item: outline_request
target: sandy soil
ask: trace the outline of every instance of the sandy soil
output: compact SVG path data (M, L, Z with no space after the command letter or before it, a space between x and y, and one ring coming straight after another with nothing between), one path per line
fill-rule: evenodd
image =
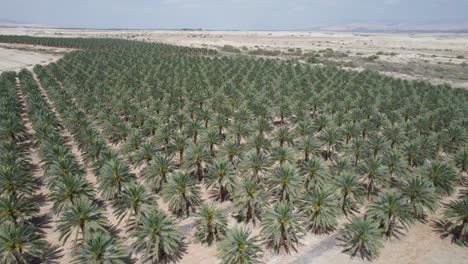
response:
M54 61L59 59L63 56L59 54L46 53L37 51L31 51L38 46L28 45L15 45L0 43L0 72L5 71L17 71L24 68L32 69L34 65L39 64L47 64ZM14 48L28 48L32 50L30 51L20 50ZM55 49L54 47L53 52L63 51L66 49ZM47 48L39 47L42 49L46 49Z

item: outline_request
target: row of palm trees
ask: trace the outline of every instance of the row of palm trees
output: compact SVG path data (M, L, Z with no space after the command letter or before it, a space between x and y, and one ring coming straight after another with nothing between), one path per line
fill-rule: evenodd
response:
M34 69L63 118L63 123L72 133L87 161L97 176L99 194L112 204L114 211L132 227L139 226L148 235L152 223L166 219L153 211L157 193L161 196L175 217L192 217L195 224L194 234L202 243L218 245L218 257L225 263L252 262L260 260L262 244L275 251L288 252L298 247L305 232L326 233L337 228L340 214L349 219L342 232L344 250L369 259L377 255L384 239L399 236L415 221L423 220L427 214L435 210L440 199L456 192L460 184L466 165L466 91L388 78L370 72L352 73L335 69L319 69L290 62L223 57L213 58L194 56L174 47L168 50L158 46L147 50L132 42L118 44L106 53L93 50L73 52L57 63ZM444 226L460 244L465 241L464 200L464 191L455 205L447 203ZM160 255L157 247L140 256L155 262L154 255L177 261L183 242L183 235L172 235L176 245L165 255ZM230 217L245 223L261 223L261 237L254 237L244 228L230 228L225 224ZM140 219L147 218L126 201L143 201L145 197L152 197L148 202L152 218L143 229ZM204 185L213 195L211 200L233 204L225 211L201 199ZM120 154L109 152L102 135L119 146ZM137 178L128 171L127 161L143 170ZM91 124L90 119L101 128L97 130ZM63 83L63 88L57 84L55 78Z
M296 126L285 125L285 119L292 115L283 104L278 109L280 127L272 130L273 117L255 118L252 126L252 108L242 108L236 111L208 106L208 110L216 113L206 119L206 112L203 106L192 111L191 107L170 106L178 103L177 98L192 98L187 95L170 95L181 91L169 92L170 101L161 100L149 104L140 98L130 102L108 99L108 95L99 99L110 102L104 104L88 98L85 94L94 93L100 94L106 89L96 90L94 85L85 91L79 86L81 91L75 90L82 81L70 81L70 72L53 65L51 70L72 92L85 109L89 108L88 114L96 116L111 140L122 143L122 153L138 165L146 165L144 176L154 191L166 193L165 197L173 197L174 186L190 187L188 198L185 192L172 203L172 211L178 216L188 216L199 203L199 189L193 179L182 173L174 173L174 181L168 184L169 192L162 187L171 173L179 167L194 174L199 180L203 179L208 185L213 171L227 180L218 194L221 201L227 198L226 192L232 184L232 170L245 175L252 173L254 179L242 180L242 186L258 186L251 194L275 185L267 181L258 181L258 174L267 180L270 176L264 174L278 174L280 183L277 187L281 199L292 201L299 200L298 189L288 187L300 185L301 178L306 178L308 183L313 182L306 190L313 190L311 196L327 196L323 188L312 188L319 185L330 185L330 174L340 176L336 181L344 185L340 205L343 212L347 215L357 210L362 200L360 193L365 193L369 199L380 189L394 187L402 183L407 188L393 192L389 192L375 208L385 210L384 205L394 201L405 205L403 215L413 215L395 226L384 227L385 218L379 228L388 237L395 235L415 219L423 218L426 210L433 212L439 193L446 195L452 193L459 177L451 162L425 162L428 158L435 159L441 150L454 154L455 158L463 155L464 130L459 127L450 127L447 122L458 110L445 109L425 119L418 119L410 109L405 108L398 112L394 111L387 116L378 112L374 115L375 108L350 109L345 115L333 109L327 109L311 122L305 118L294 120ZM246 212L239 215L239 219L248 221L261 218L263 212L254 210L270 203L268 195L259 195L265 203L252 206L239 206L240 211L245 208ZM267 170L276 164L293 163L298 160L291 147L297 147L303 154L300 177L290 177L295 170L287 166L281 166L276 170ZM336 210L330 210L333 217L327 218L325 213L318 218L330 219L331 224L312 225L309 229L322 232L336 225ZM326 167L317 155L321 153L324 160L334 160L330 168L330 173L315 174L316 168ZM147 121L141 109L148 109L157 115L156 120ZM127 87L112 86L121 96L135 96L126 94ZM318 103L314 101L313 112L319 112ZM164 112L162 105L170 103L168 112ZM423 201L413 195L427 195ZM150 155L156 150L167 154ZM179 156L177 164L172 157L175 153ZM281 187L282 180L292 184ZM401 216L389 216L390 222ZM343 152L352 158L339 157ZM351 117L351 122L345 122L347 114ZM199 105L200 101L195 101L188 104ZM441 119L449 112L449 119ZM408 178L408 173L419 175ZM243 193L236 188L232 193ZM345 184L351 184L352 193ZM425 186L424 190L415 190L421 186ZM155 124L164 124L159 129ZM101 70L96 70L96 74L102 74ZM460 168L461 163L453 159ZM229 163L233 168L225 169ZM341 178L341 171L352 173L345 173ZM425 106L440 107L436 104ZM299 136L299 140L289 139ZM237 197L229 197L235 202ZM98 69L108 66L104 64Z
M38 188L38 183L33 177L31 173L32 168L29 157L27 141L29 136L26 128L21 116L22 111L20 101L16 94L15 83L16 72L5 72L0 75L0 259L2 263L25 263L38 259L44 254L40 249L48 246L31 216L38 213L38 204L34 196L35 192Z

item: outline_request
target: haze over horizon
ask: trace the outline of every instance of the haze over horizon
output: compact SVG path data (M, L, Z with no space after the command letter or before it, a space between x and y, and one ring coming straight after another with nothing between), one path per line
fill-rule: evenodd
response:
M3 3L0 12L0 19L29 24L38 24L62 27L93 28L130 28L153 29L186 28L251 30L298 30L327 25L357 23L379 24L386 23L419 25L468 23L468 0L415 0L411 1L395 0L363 0L358 3L352 0L292 0L287 2L278 0L207 0L203 1L191 0L160 0L156 1L142 0L103 0L97 1L85 0L77 2L54 0L35 1L29 0L17 0Z

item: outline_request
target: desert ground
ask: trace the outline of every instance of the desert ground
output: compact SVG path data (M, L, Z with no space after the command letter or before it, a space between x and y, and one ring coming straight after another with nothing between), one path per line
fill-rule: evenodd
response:
M436 84L442 84L447 83L453 86L468 88L468 33L368 33L346 32L299 32L277 31L215 31L193 30L105 30L83 29L50 29L28 28L0 28L0 35L28 35L40 37L102 37L131 39L149 42L159 42L194 47L202 47L213 48L222 50L226 46L238 48L245 54L258 49L283 52L278 57L303 59L308 53L332 50L331 54L327 53L326 60L340 63L348 69L359 70L370 69L395 77L426 80ZM302 55L288 53L288 51L300 49Z
M244 50L265 49L286 52L290 49L301 49L302 53L329 49L350 55L344 58L328 58L337 61L353 61L356 67L345 67L353 70L374 69L389 75L411 79L423 79L437 84L448 83L454 86L468 88L468 34L442 33L424 33L419 34L403 33L356 33L314 32L265 32L162 30L82 30L60 29L0 28L0 35L28 35L40 37L102 37L121 38L181 45L193 47L203 47L221 49L228 45ZM401 239L386 241L379 258L372 262L378 264L391 264L397 260L401 263L427 264L446 263L460 264L468 262L468 249L452 244L448 238L442 239L431 225L432 220L438 219L439 210L428 218L428 223L415 223ZM326 235L315 235L309 234L302 240L303 244L296 253L289 255L275 255L267 252L263 258L264 263L328 263L332 264L345 263L361 264L366 262L358 258L350 259L350 256L341 252L341 248L337 246L337 231ZM25 67L31 68L36 64L46 64L57 60L72 49L62 49L23 45L0 44L0 71L18 70ZM217 263L215 247L209 248L193 242L180 263ZM377 61L382 68L374 68L375 60L368 65L365 57L380 54ZM454 69L458 74L448 77L443 73L448 69ZM420 67L409 71L403 67ZM288 55L280 55L276 56L288 59ZM253 229L255 234L260 231L258 227ZM190 223L180 222L181 227ZM53 243L57 243L57 238L53 236ZM384 66L394 69L388 71ZM434 73L431 69L440 69ZM96 181L90 178L90 182ZM114 225L116 220L112 219Z

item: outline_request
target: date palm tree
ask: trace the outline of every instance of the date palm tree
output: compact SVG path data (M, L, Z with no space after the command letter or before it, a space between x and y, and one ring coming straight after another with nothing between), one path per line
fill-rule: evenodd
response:
M93 232L100 230L106 233L107 222L103 215L103 208L87 199L79 199L72 205L66 208L59 218L57 228L60 234L59 238L64 244L73 233L75 235L74 241L76 242L80 233L83 240L85 240L87 235Z
M218 245L217 249L218 253L217 257L220 259L221 263L230 264L256 264L261 263L260 260L262 254L261 252L262 250L258 242L257 238L251 236L251 231L246 228L240 227L234 227L227 230L224 238Z
M40 258L44 250L46 243L41 237L33 225L22 222L14 224L15 223L4 224L0 225L0 259L1 263L10 264L21 264L30 263L35 258Z
M162 154L155 154L149 164L144 168L142 172L144 179L145 183L154 191L159 192L162 188L163 184L167 182L168 175L173 171L175 166L173 162L172 158Z
M427 210L431 212L435 211L437 203L437 198L434 187L431 181L421 175L416 175L406 180L402 185L401 190L403 198L408 202L411 208L412 212L417 219L423 219L425 216L425 211Z
M173 149L178 153L179 157L179 162L182 166L183 163L184 155L184 153L188 145L188 140L185 135L179 134L175 136L173 140Z
M305 137L299 139L299 142L297 143L297 147L299 151L301 151L304 155L304 161L309 161L309 158L311 154L318 154L320 151L320 145L313 137L309 136L305 136Z
M92 263L95 264L123 264L128 262L128 254L123 246L116 240L106 233L100 232L99 231L90 235L84 242L81 246L76 249L74 253L74 257L71 263L82 264Z
M206 176L206 182L208 187L213 187L217 190L218 194L218 199L222 202L226 200L232 192L234 188L236 183L234 170L230 162L226 159L219 159L214 161L212 165L208 168L208 172Z
M18 196L18 197L11 195L0 196L0 224L11 223L16 223L20 220L23 220L33 215L39 211L36 203L34 203L32 199L25 196Z
M258 179L259 177L259 173L263 173L267 172L270 166L270 162L267 156L263 154L262 153L258 154L255 152L249 152L244 159L242 165L243 169L246 173L250 174L252 179Z
M365 194L365 188L360 182L358 178L354 173L350 172L344 172L335 178L333 185L336 190L338 197L339 204L342 211L345 215L347 217L349 213L357 212L358 208L357 204L361 201L361 197Z
M26 171L22 168L21 161L19 163L16 159L16 157L12 157L15 159L14 165L7 165L8 163L5 159L0 161L1 165L0 166L0 193L4 195L18 196L23 195L28 195L34 192L37 187L37 183Z
M270 140L266 138L263 134L257 133L250 137L247 141L247 146L251 149L255 149L256 154L259 155L265 153L270 149L271 145L271 144Z
M75 175L69 175L50 183L50 193L49 197L53 204L52 209L56 214L60 214L63 209L69 206L74 204L75 200L83 198L94 199L94 191L91 185L84 180L81 176Z
M187 150L184 166L187 170L194 170L197 177L200 182L203 178L203 168L204 164L208 163L211 159L209 152L205 149L203 145L197 144L192 144Z
M333 153L340 148L341 144L341 136L340 131L338 128L334 127L328 127L321 130L319 136L319 140L326 146L325 159L326 160L330 159L331 158Z
M232 140L226 140L220 147L221 154L230 161L233 166L236 166L242 157L243 151L243 147Z
M255 226L257 220L259 220L264 209L267 203L268 196L263 187L256 180L252 179L244 179L235 190L233 193L233 201L235 206L238 213L238 218L248 223L252 221Z
M339 213L337 198L335 194L331 189L321 187L317 187L312 190L307 192L301 200L300 208L304 218L306 226L306 230L318 234L327 233L335 229L335 227L337 224L337 217Z
M120 197L112 201L112 205L115 210L115 213L119 219L119 222L123 220L126 216L128 224L131 220L133 224L138 221L138 219L142 212L154 206L156 202L153 196L143 185L136 183L131 183L125 187Z
M468 245L468 198L465 196L464 198L457 200L452 201L448 203L444 204L443 219L449 223L447 227L448 227L448 231L454 234L454 240L456 243Z
M217 131L213 129L209 129L205 131L204 130L204 135L203 133L202 138L201 143L209 146L209 150L211 157L215 157L215 146L221 143L221 138Z
M201 201L200 187L197 184L196 180L188 174L176 172L170 178L163 188L162 195L165 202L168 203L169 208L176 216L181 217L186 215L188 218L190 211L195 211L195 207L199 205Z
M359 138L356 138L351 141L351 143L347 147L346 152L354 157L354 161L353 164L356 168L361 157L364 156L366 148L365 147L365 141Z
M300 194L301 188L303 184L302 179L298 177L296 173L295 168L290 165L283 165L274 171L272 176L268 178L270 190L279 200L284 201L294 201L298 196Z
M160 263L174 262L180 259L184 243L182 234L178 230L178 228L174 220L163 212L158 210L150 210L150 211L143 213L141 220L138 225L136 225L130 233L130 237L134 239L132 246L136 253L140 255L143 262Z
M273 163L274 162L278 161L280 165L282 165L286 163L290 164L294 162L295 160L295 154L291 148L287 147L275 147L277 148L273 148L271 155Z
M462 172L466 172L468 167L468 148L461 148L454 156L454 160L455 164Z
M283 250L289 255L291 249L297 251L296 247L300 245L299 239L304 235L304 232L300 220L300 216L288 202L282 201L275 203L271 208L267 209L262 218L262 227L261 234L268 248L272 248L277 253Z
M393 236L398 237L399 234L402 234L401 229L407 229L409 224L413 223L414 218L411 213L411 209L408 203L407 204L400 193L392 190L393 191L386 191L382 193L378 196L377 200L369 204L367 212L368 216L375 221L380 224L380 228L383 230L383 234L388 238Z
M358 169L359 173L361 174L363 179L366 184L367 194L367 199L369 199L371 194L374 192L376 185L382 184L386 183L388 170L382 163L379 159L372 159L372 158L365 161Z
M287 126L282 126L280 127L274 131L274 140L275 138L278 142L280 147L284 147L284 144L287 143L289 147L293 142L293 139L289 130Z
M238 121L234 121L230 126L228 130L230 135L231 134L234 137L235 141L236 144L239 145L241 144L242 140L243 139L249 135L249 128L245 123Z
M142 165L148 165L156 153L157 153L158 149L155 143L149 141L145 141L133 152L130 159L134 165L138 168Z
M302 162L300 165L299 170L300 174L305 178L304 181L304 186L306 190L310 190L316 186L321 185L324 183L324 177L326 174L326 168L323 163L321 159L318 157L314 157L314 158L306 162Z
M442 161L436 160L432 160L434 161L429 161L425 163L421 171L422 175L428 178L433 184L436 190L436 192L442 195L449 195L453 193L455 186L459 179L459 176L457 172L455 167L451 164Z
M130 173L128 166L122 162L116 159L112 159L103 165L104 166L100 169L100 173L98 179L98 188L102 195L107 199L114 199L118 198L121 194L123 190L123 186L133 181L134 181L135 176Z
M363 259L371 260L376 258L379 254L380 250L383 246L382 237L382 231L379 227L379 223L373 221L372 219L363 217L356 217L351 220L351 222L346 224L342 232L342 242L341 246L344 247L343 252L350 253L352 257L359 255Z
M226 217L224 213L221 209L217 208L214 203L203 203L199 208L197 212L193 215L195 219L194 220L195 230L196 228L195 236L200 242L209 244L207 246L211 246L214 241L219 241L221 237L225 235L227 225L227 221Z

